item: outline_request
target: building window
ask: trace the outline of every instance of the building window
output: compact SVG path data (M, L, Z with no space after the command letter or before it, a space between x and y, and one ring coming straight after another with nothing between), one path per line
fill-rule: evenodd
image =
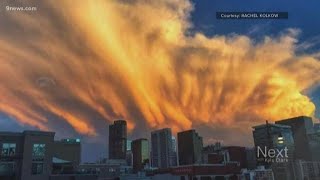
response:
M16 144L14 143L3 143L2 146L2 150L1 155L4 156L11 156L15 155L16 149Z
M32 155L34 157L44 157L45 155L45 144L33 144L33 148Z
M13 162L0 162L0 174L13 175L15 171L15 163Z
M43 162L33 162L32 165L31 171L32 175L36 175L44 173L43 172Z

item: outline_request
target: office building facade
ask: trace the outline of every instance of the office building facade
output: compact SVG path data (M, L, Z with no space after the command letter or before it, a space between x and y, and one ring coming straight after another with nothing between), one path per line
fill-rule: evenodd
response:
M149 162L149 144L147 139L139 139L132 141L131 148L132 148L133 164L133 172L135 172L135 173L143 170L145 166L148 166Z
M162 129L151 132L151 157L152 167L163 168L167 168L171 166L172 166L173 147L172 140L172 136L171 129L167 128L163 128L165 129Z
M287 125L277 124L272 124L267 121L266 124L264 124L253 127L253 133L254 141L256 152L257 160L257 164L265 166L267 168L271 168L274 174L275 179L288 180L293 179L293 173L292 164L294 160L294 153L295 149L293 136L292 132L291 127Z
M64 172L60 169L68 169L68 173L73 173L78 166L81 160L81 148L80 139L64 139L60 141L54 141L55 132L31 131L25 131L21 133L15 132L0 132L0 180L52 180L64 178L67 178L72 175L65 176ZM82 177L75 176L75 180ZM85 176L89 180L93 177Z
M173 135L172 138L172 154L170 159L171 163L171 166L176 166L178 165L177 158L178 154L177 156L177 141L175 137Z
M279 124L286 125L291 127L293 137L294 141L295 151L294 157L297 161L299 159L308 161L312 160L312 150L308 136L308 135L313 133L314 131L313 123L311 118L310 117L302 116L298 116L300 117L296 117L288 119L277 121L274 123Z
M194 130L189 130L187 131L179 132L178 135L178 153L179 165L181 165L200 164L202 161L202 156L203 142L202 137L198 135L198 133Z
M0 149L1 154L0 159L0 179L25 180L44 180L49 179L52 169L52 162L54 142L54 132L26 131L23 132L23 133L9 132L0 132Z
M126 159L127 149L127 124L125 120L116 120L113 124L109 126L109 159Z
M294 157L294 142L292 133L291 128L290 126L278 124L273 124L266 122L266 124L259 125L253 127L253 132L254 142L256 150L257 156L257 160L259 165L269 165L271 164L273 159L271 159L272 157L264 157L265 151L269 151L271 149L277 149L279 150L286 149L288 157L286 157L288 161L292 161ZM266 158L270 158L271 161L267 160L266 159Z

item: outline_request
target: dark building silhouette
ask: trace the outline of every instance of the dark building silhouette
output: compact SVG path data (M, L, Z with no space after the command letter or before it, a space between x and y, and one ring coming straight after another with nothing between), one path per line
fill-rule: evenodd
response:
M80 139L64 139L60 141L54 141L55 132L31 131L25 131L21 133L15 132L0 132L0 180L48 180L75 179L97 180L96 175L77 175L74 168L79 166L80 160L81 148Z
M131 146L133 158L133 171L136 172L143 170L145 166L149 164L149 147L148 140L146 139L139 139L132 141L132 142Z
M151 132L151 157L152 167L165 168L172 166L172 157L174 152L173 149L173 145L171 129L167 128L163 128L165 129L162 129Z
M242 172L239 166L235 163L227 163L223 164L204 164L188 165L173 167L162 169L158 169L154 170L152 175L152 179L161 180L239 180L239 179L238 175Z
M56 158L61 159L65 161L69 161L72 165L72 169L77 169L81 161L81 144L80 139L63 139L59 141L55 141L54 146L54 151L53 156Z
M295 150L294 157L297 161L297 159L306 160L308 161L312 160L312 151L309 140L308 135L313 133L314 131L312 119L310 117L302 116L298 116L300 117L296 117L288 119L277 121L274 123L279 124L286 125L291 127L293 137L294 141Z
M127 124L125 120L116 120L113 124L109 126L109 159L126 159L127 147Z
M257 152L257 150L259 146L260 150L264 150L265 148L270 149L282 149L287 147L289 149L288 152L288 156L289 160L293 160L294 156L294 143L293 134L290 126L286 125L278 124L272 124L267 122L268 123L260 125L252 127L254 128L253 132L254 142ZM265 157L257 157L258 163L260 165L269 165L270 163L265 161ZM259 154L262 155L262 153Z
M173 166L177 166L177 155L178 157L177 152L177 142L175 137L173 135L172 137L172 149L173 149L171 158L170 159L170 165Z
M178 134L178 151L179 165L183 165L198 164L202 162L202 157L203 141L202 139L195 130L190 130L186 131L180 132Z
M255 148L246 148L246 155L247 169L251 170L256 168L257 166L257 162L256 157Z
M294 159L294 141L291 128L290 126L281 124L272 124L267 121L266 124L259 125L253 127L253 133L254 141L256 152L258 165L262 165L268 168L271 168L274 174L275 179L284 180L289 180L293 178L293 174L292 163ZM273 150L277 152L278 149L282 152L287 151L287 158L284 153L279 160L278 156L269 156L268 151Z
M202 155L202 163L207 164L220 164L224 162L225 161L225 157L224 157L223 153L219 153L222 151L222 147L220 142L216 142L215 144L208 145L204 147L203 146Z
M235 146L229 146L222 148L227 151L228 155L229 161L238 162L240 163L240 168L247 168L247 164L246 149L245 147Z
M131 145L132 141L131 140L127 140L127 146L126 157L126 161L128 166L132 166L132 150Z
M0 132L0 146L1 150L0 163L0 179L4 179L8 178L15 180L44 180L49 179L49 175L51 174L54 142L54 132L26 131L23 132L23 133L9 132Z

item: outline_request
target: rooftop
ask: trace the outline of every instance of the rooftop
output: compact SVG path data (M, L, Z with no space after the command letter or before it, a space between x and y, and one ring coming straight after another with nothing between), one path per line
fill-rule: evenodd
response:
M284 128L291 129L291 126L279 124L268 123L268 126L271 127ZM266 128L267 124L262 124L260 125L254 126L251 128L255 129L259 129Z

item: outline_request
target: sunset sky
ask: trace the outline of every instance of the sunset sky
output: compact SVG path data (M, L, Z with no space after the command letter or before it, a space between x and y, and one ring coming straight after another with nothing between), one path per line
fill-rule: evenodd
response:
M302 115L312 116L317 123L319 117L320 97L320 14L316 7L320 5L318 0L311 0L306 8L297 10L304 3L299 1L285 0L280 2L273 0L266 2L247 0L239 2L235 0L220 1L210 0L189 1L185 0L161 0L157 1L137 0L96 0L82 0L37 1L27 0L23 1L1 1L0 24L0 131L21 131L27 129L36 129L56 132L56 138L81 137L84 143L84 160L92 160L105 155L107 128L109 123L116 119L122 118L128 120L129 138L150 137L150 131L159 128L170 127L175 132L195 128L204 138L206 144L221 141L225 144L231 144L248 146L252 145L252 125ZM215 20L215 11L289 11L289 20ZM15 6L36 6L38 10L34 12L5 11L6 5Z

